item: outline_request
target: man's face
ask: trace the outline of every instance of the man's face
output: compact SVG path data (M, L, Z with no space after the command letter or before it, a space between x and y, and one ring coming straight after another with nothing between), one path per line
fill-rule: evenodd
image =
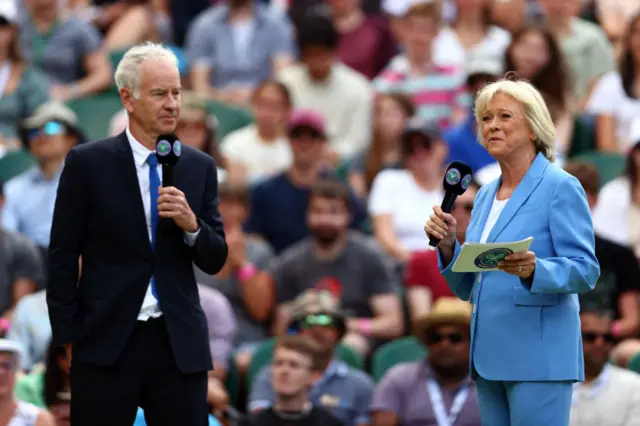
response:
M474 203L474 201L477 191L474 187L469 187L465 192L456 199L454 207L451 213L457 221L456 234L457 239L461 244L464 243L466 231L469 224Z
M305 169L311 168L321 160L326 148L326 138L315 129L304 127L300 127L292 130L289 136L290 144L292 150L293 162L295 166Z
M180 110L181 88L180 77L177 67L171 62L167 60L150 60L141 63L139 71L141 80L140 87L139 99L134 98L128 89L121 89L121 95L125 106L129 114L130 120L136 122L151 136L156 137L162 134L173 133L176 129Z
M230 8L235 9L241 8L246 6L253 0L229 0L229 4Z
M321 347L323 351L332 351L339 339L339 331L335 324L335 319L329 315L323 314L313 314L306 317L300 321L300 334L311 338L317 345Z
M429 362L431 367L440 375L444 377L459 377L468 370L470 343L470 336L468 327L459 325L441 325L432 328L425 336L425 340L429 354Z
M303 48L301 58L309 73L312 79L318 81L323 81L327 79L331 71L335 58L335 51L323 46L311 46Z
M348 230L350 219L349 211L343 200L338 198L328 198L315 195L310 198L307 216L307 220L310 234L312 238L321 244L327 246L332 244L342 235Z
M342 16L355 10L360 6L360 0L327 0L333 14L338 16Z
M16 359L14 355L9 353L0 353L0 398L7 398L13 394L15 385L15 376L17 369Z
M601 369L608 360L611 351L614 344L614 339L611 333L611 320L606 317L592 313L583 313L581 316L581 327L585 367L592 371Z
M33 129L28 132L29 141L29 148L31 153L38 161L43 162L63 158L70 149L75 145L76 141L75 136L67 135L65 126L57 122L50 121L38 129Z
M404 36L408 51L415 55L423 56L426 53L431 52L432 43L438 33L438 24L433 18L411 16L413 17L407 17L405 21Z
M282 347L275 347L272 363L272 385L276 394L283 398L291 398L299 395L307 390L313 383L312 360L310 357L299 352Z

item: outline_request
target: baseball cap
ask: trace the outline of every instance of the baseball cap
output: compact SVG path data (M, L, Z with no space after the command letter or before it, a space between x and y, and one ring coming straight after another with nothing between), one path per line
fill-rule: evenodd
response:
M37 107L31 116L24 120L23 127L26 129L36 129L41 127L51 121L56 121L71 126L76 126L78 122L77 115L68 107L63 103L56 101L51 101ZM0 0L1 5L2 0Z
M18 15L18 9L15 0L0 0L0 17L12 24L16 22Z
M292 113L289 119L288 126L288 133L290 134L295 129L303 127L305 128L309 128L316 131L324 137L326 137L326 125L324 117L319 113L310 109L301 109L293 112Z
M6 339L0 339L0 353L9 353L13 355L16 359L19 365L21 356L23 355L23 350L22 346L18 343L14 341Z

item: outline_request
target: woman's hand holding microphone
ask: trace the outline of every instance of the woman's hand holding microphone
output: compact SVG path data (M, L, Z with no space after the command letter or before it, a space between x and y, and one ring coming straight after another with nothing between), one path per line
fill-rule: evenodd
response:
M444 265L448 265L451 261L454 255L456 232L456 219L450 214L443 211L440 206L433 206L433 213L429 218L424 227L425 232L429 238L432 237L439 239L437 246L440 251L442 259Z
M453 258L455 248L456 230L456 220L451 214L443 212L440 206L434 206L434 211L424 226L424 230L428 237L434 237L440 240L437 246L440 252L443 265L448 265ZM519 253L514 253L506 257L503 261L498 264L498 268L505 272L519 277L525 279L532 279L536 265L536 257L535 253L530 251Z

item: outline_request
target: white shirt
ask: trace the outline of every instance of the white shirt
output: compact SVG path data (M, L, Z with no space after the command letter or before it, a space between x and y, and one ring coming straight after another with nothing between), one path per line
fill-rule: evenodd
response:
M222 153L229 161L243 165L249 173L249 180L254 183L273 176L284 171L290 167L292 162L291 148L287 139L283 137L269 143L264 141L259 137L256 125L251 125L235 131L226 136L222 142L220 148Z
M444 197L444 193L441 189L429 191L419 186L410 172L406 170L396 170L388 169L380 172L374 180L369 199L369 211L372 216L378 216L391 215L394 233L403 247L412 252L429 249L429 240L424 237L424 224L432 213L434 205L440 205Z
M146 161L149 155L156 152L147 148L135 139L131 133L128 126L126 132L133 154L141 195L147 226L148 236L151 241L152 235L151 210L149 170L149 166ZM138 320L146 321L150 318L156 318L162 315L162 313L156 299L151 290L151 281L150 281L138 316ZM184 233L185 243L190 246L194 246L199 230L194 233ZM162 179L162 168L158 165L157 172L161 181Z
M481 237L480 243L485 244L491 231L495 225L506 205L509 199L501 200L494 198L494 200L483 230Z
M635 137L633 126L635 121L640 115L640 99L630 98L624 91L620 74L617 72L612 72L603 76L597 83L586 107L586 111L590 113L610 116L614 118L616 125L615 136L620 152L627 152L636 141L631 138Z
M35 426L38 416L42 413L42 409L39 408L33 404L22 401L16 401L17 405L16 409L7 426Z

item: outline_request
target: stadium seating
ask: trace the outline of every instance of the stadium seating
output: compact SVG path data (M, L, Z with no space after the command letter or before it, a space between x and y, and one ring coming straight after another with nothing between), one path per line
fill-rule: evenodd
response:
M427 350L415 337L406 337L389 342L382 346L373 354L372 365L372 377L377 382L381 379L388 370L397 364L407 362L412 362L424 359L427 355Z

